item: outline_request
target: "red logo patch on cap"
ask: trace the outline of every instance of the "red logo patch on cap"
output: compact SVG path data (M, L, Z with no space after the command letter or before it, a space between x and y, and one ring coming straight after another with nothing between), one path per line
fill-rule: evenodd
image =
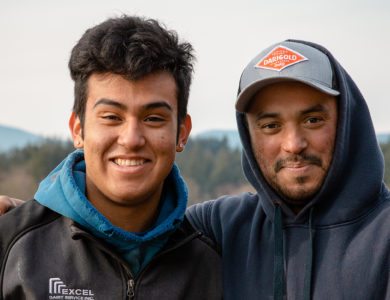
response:
M292 65L303 61L308 60L307 58L295 51L283 46L277 46L268 54L259 61L255 66L255 68L263 68L273 70L280 71L285 68Z

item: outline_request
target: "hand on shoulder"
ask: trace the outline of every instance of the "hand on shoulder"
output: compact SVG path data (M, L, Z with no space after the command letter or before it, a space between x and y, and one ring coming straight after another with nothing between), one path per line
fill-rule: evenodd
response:
M0 195L0 216L7 212L8 210L18 206L24 203L24 201L19 199L9 197L5 195Z

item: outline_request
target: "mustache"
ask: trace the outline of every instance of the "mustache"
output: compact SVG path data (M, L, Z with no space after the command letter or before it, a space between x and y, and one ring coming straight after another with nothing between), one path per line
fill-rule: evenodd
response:
M275 163L274 170L276 173L280 171L286 164L290 162L299 163L305 163L317 165L317 166L322 167L322 159L314 155L306 154L300 154L302 155L297 155L293 157L289 157L284 159L280 159Z

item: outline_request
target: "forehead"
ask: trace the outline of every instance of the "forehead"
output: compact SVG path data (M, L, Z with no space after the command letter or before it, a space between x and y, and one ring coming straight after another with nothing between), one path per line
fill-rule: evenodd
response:
M320 104L333 106L336 110L331 112L337 114L337 102L335 97L324 93L303 83L291 81L292 82L283 82L270 85L262 89L253 97L248 110L248 114L273 111L277 112L280 110L289 112Z
M177 105L177 88L176 83L172 75L167 72L156 72L136 80L129 80L120 75L114 74L113 73L93 74L88 78L87 97L87 107L94 106L96 102L103 98L113 100L117 102L132 106L142 105L150 102L163 101L168 103L171 107L176 109Z

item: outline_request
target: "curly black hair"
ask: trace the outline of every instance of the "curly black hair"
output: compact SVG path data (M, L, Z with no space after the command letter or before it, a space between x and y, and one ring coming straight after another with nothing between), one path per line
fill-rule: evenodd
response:
M87 30L72 50L69 65L71 76L75 83L74 91L75 95L73 110L80 119L82 127L84 126L86 101L87 97L87 82L90 75L94 73L104 73L109 72L120 75L129 80L137 80L157 71L167 71L174 77L177 87L178 113L178 124L182 123L187 113L187 106L193 70L193 49L190 43L180 42L175 31L168 30L156 20L125 15L121 17L108 19L102 23Z

